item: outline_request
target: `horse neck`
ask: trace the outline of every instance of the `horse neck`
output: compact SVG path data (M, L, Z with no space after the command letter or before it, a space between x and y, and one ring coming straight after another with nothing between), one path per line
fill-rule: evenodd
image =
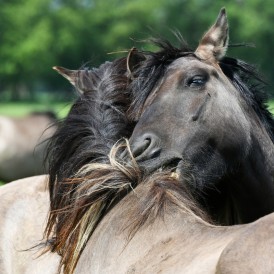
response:
M244 159L237 170L230 178L226 179L226 186L230 195L228 196L226 205L228 210L233 213L232 219L236 220L236 223L244 223L256 220L261 217L274 211L274 162L274 145L269 135L263 126L257 122L252 125L253 132L251 134L251 141L248 156Z
M201 218L177 205L170 203L166 201L165 208L161 213L155 215L154 206L149 209L148 219L145 216L147 210L143 203L148 196L149 189L148 185L143 184L138 186L114 207L102 220L91 237L80 259L80 263L83 267L90 262L90 254L98 254L98 259L103 256L108 257L105 253L107 251L113 255L118 253L120 257L125 249L130 249L133 247L133 251L124 254L132 254L129 259L136 253L139 257L137 250L140 248L139 252L144 253L148 252L152 246L167 239L169 240L179 235L180 239L183 243L193 236L193 231L200 232L204 232L207 227L212 226ZM143 210L143 214L139 214ZM158 207L156 202L155 207ZM154 204L155 200L151 203ZM138 224L136 229L136 224Z

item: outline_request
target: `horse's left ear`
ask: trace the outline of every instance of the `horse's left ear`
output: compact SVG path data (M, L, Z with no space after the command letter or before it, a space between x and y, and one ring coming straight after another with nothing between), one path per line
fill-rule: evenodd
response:
M204 60L217 61L221 59L221 58L225 56L227 50L229 37L228 34L228 25L226 13L225 8L222 8L214 25L205 33L200 42L198 47L195 52L195 54L199 57Z
M63 67L58 66L54 66L53 69L55 70L70 82L73 86L75 86L77 78L77 72L79 71L75 70L70 70Z
M87 78L86 75L89 72L85 70L70 70L66 68L58 66L54 66L53 69L55 70L70 82L79 92L79 93L83 94L86 90L85 86L85 78Z
M146 59L145 55L137 50L136 48L132 48L129 52L127 58L127 73L129 78L131 79L135 78L136 75L135 74L136 68L137 70L139 66L140 68L141 63Z

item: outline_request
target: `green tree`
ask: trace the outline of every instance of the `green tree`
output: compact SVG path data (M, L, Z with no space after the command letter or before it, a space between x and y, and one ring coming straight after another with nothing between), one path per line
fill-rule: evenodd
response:
M230 39L231 43L247 42L256 44L256 48L229 49L228 54L232 56L237 56L253 63L259 64L269 80L274 79L273 64L271 57L274 44L274 30L272 24L274 17L274 10L272 6L272 0L265 0L263 4L258 0L232 0L228 1L198 0L149 0L111 0L27 0L23 1L13 0L9 1L0 1L0 92L4 90L13 91L14 97L22 97L31 96L30 91L36 91L42 89L59 90L70 86L61 77L57 77L51 66L60 65L70 68L77 68L88 63L92 66L96 66L108 59L116 58L119 54L108 55L109 52L125 51L134 46L143 47L147 45L136 42L152 35L160 35L175 40L170 29L178 29L189 42L194 49L197 45L198 40L206 29L212 24L222 6L226 6L230 27Z

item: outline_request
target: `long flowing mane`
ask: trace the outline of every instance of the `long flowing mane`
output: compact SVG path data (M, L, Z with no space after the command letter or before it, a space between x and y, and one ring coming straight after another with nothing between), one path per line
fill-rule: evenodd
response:
M169 41L161 39L151 39L152 43L160 48L160 51L154 52L144 51L143 53L146 57L146 59L138 69L134 72L136 76L133 80L131 84L132 103L129 111L129 115L132 120L138 120L144 104L147 98L151 92L161 80L166 71L167 67L175 60L184 56L195 55L193 50L187 44L180 34L176 34L180 45L177 47L172 45ZM267 108L268 95L265 89L266 83L256 70L256 67L242 60L230 57L224 57L220 60L219 64L222 70L227 77L233 84L250 107L252 107L262 121L273 142L274 140L274 121L272 115Z
M49 172L50 210L50 214L46 230L46 235L52 251L59 253L62 257L59 272L63 264L65 273L71 273L87 240L86 235L92 233L104 212L108 211L113 206L115 195L122 195L119 186L122 190L130 188L130 183L124 186L118 175L107 168L109 163L108 155L112 146L122 137L129 137L132 127L125 114L129 104L129 98L126 87L128 82L126 75L126 60L122 58L112 62L108 62L102 65L97 69L81 71L85 75L78 78L83 80L76 85L85 86L86 90L74 104L68 116L61 122L58 130L52 139L49 148ZM87 171L80 169L86 165L91 165ZM113 191L109 191L109 184L113 185ZM91 221L92 227L87 221ZM85 233L86 229L90 232Z
M73 175L84 165L100 158L100 162L106 161L109 150L119 138L129 136L132 127L128 121L125 112L129 103L128 93L126 89L127 81L125 59L118 59L112 63L108 62L102 65L97 69L87 70L82 78L85 83L86 90L73 105L67 117L61 123L59 129L53 137L49 148L50 170L50 176L51 186L56 179L60 181ZM84 83L78 83L79 86Z

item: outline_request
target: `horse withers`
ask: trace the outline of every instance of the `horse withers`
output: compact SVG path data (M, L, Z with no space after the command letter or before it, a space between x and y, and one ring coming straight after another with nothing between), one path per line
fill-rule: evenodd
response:
M129 112L133 120L137 123L130 139L130 144L137 161L148 173L156 170L170 168L189 186L193 194L213 219L221 224L230 224L247 223L274 211L274 144L274 121L265 104L263 91L261 87L263 83L254 71L254 68L243 61L225 56L228 45L228 25L224 8L220 13L216 22L203 36L197 49L193 51L184 43L179 49L164 41L156 41L162 48L157 52L138 52L138 57L129 62L133 67L129 69L134 76L132 84L133 103Z

